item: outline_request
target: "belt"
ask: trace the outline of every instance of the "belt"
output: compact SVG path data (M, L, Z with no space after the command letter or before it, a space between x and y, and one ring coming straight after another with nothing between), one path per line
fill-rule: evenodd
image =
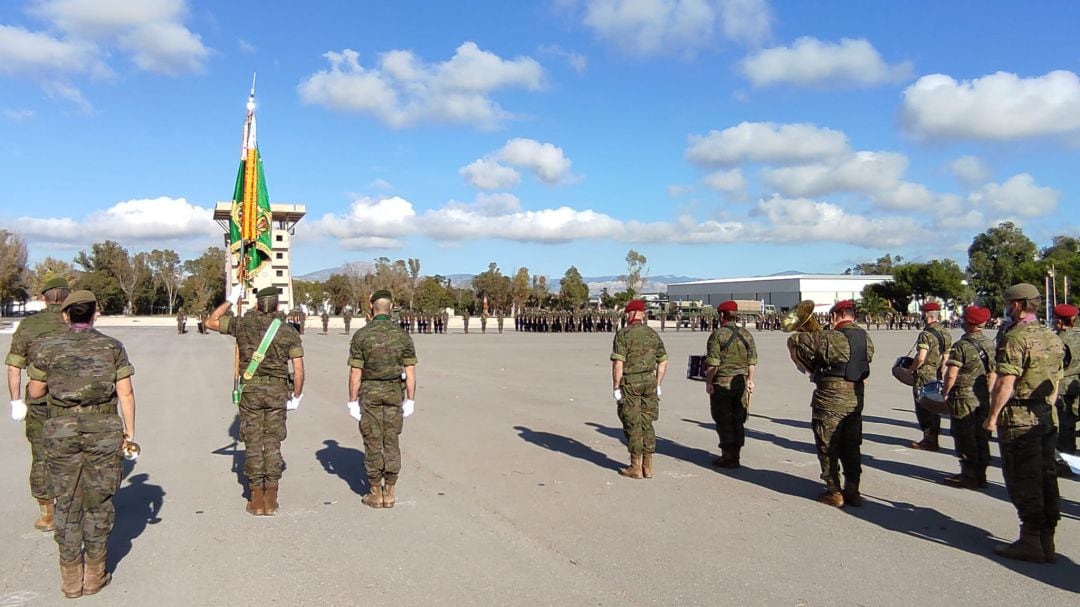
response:
M398 382L402 381L400 375L392 378L381 379L377 379L364 377L361 378L362 383L365 382L393 382L397 381Z
M50 404L48 408L48 418L68 416L82 414L116 414L118 410L116 404L109 403L109 404L77 406L66 407Z
M1042 406L1049 407L1050 403L1040 399L1014 399L1009 400L1006 404L1006 406L1017 407L1031 407Z
M843 378L835 377L823 377L818 379L816 383L820 386L825 384L832 385L849 385L854 386L857 382L850 381Z
M284 378L273 376L255 376L250 379L244 381L245 384L286 384L289 382L288 378Z
M655 375L655 371L651 370L646 371L634 372L624 372L623 377L636 376L651 376Z

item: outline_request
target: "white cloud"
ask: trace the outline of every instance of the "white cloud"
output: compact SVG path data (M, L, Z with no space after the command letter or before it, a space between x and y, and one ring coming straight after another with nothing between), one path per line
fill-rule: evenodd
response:
M1045 216L1055 211L1062 193L1050 187L1038 186L1031 175L1027 173L1021 173L1010 178L1001 184L993 183L987 184L969 196L969 201L974 205L987 208L1002 214L1016 215L1028 217Z
M0 25L0 73L11 75L22 75L40 77L48 75L82 73L97 77L107 77L113 74L101 59L99 49L89 42L77 40L63 40L43 32L32 32L18 26Z
M119 45L133 54L133 60L138 67L146 71L172 75L200 71L210 52L202 43L200 37L179 24L171 23L152 23L137 28L119 37Z
M368 198L358 199L351 203L348 214L341 216L331 213L325 214L321 219L314 222L319 230L324 234L342 239L379 237L380 238L397 238L408 234L413 230L412 223L416 213L411 202L396 196L379 200Z
M895 188L906 170L908 161L905 156L896 153L860 151L836 163L804 165L771 169L762 172L765 182L786 196L811 197L837 192L873 193Z
M729 170L712 172L704 178L705 185L714 190L732 195L738 199L745 195L747 187L747 182L741 170L737 168Z
M824 42L812 37L803 37L795 41L791 46L766 49L747 57L742 64L743 71L755 86L767 86L781 84L790 84L798 86L871 86L903 81L911 76L913 66L908 62L890 65L884 61L878 52L868 41L861 39L844 39L837 43Z
M238 39L238 47L241 52L248 55L252 55L257 53L257 47L250 42L244 39Z
M520 182L520 175L515 169L502 165L496 160L489 158L481 158L458 170L472 186L484 190L511 189Z
M769 226L763 238L768 241L785 243L815 241L838 242L873 248L900 246L926 236L926 230L912 219L903 217L869 217L848 213L838 205L805 199L789 199L775 197L758 203L757 212L768 219Z
M121 202L105 210L94 212L80 220L69 217L20 217L6 222L12 229L31 241L75 245L106 239L116 240L124 244L147 244L156 242L195 238L208 238L220 234L220 230L212 219L212 209L193 205L183 198L160 197L155 199L140 199Z
M33 110L27 109L5 109L3 112L4 117L8 120L16 123L28 120L34 117L35 113Z
M946 75L938 74L923 76L905 90L902 113L905 127L916 135L931 139L945 139L949 138L1003 140L1052 135L1080 134L1080 78L1071 71L1054 71L1038 77L1022 78L1013 73L999 72L972 80L958 81Z
M813 162L850 154L848 139L842 132L809 124L744 123L719 131L714 130L705 135L690 135L686 158L702 166L729 166L747 162L752 163L783 164Z
M588 60L586 56L580 53L564 49L558 45L541 45L537 51L541 54L556 57L566 61L569 67L575 72L580 75L586 73L588 66Z
M991 177L991 172L979 158L972 156L963 156L952 161L949 165L949 169L958 180L963 184L969 187L976 187L985 184Z
M42 84L42 88L50 98L67 100L78 108L82 113L87 114L93 113L93 108L89 101L86 100L79 89L62 81L50 81Z
M929 190L925 185L908 182L899 182L886 189L872 193L871 198L881 207L893 210L933 210L940 202L942 197Z
M716 45L719 37L716 32L719 27L727 39L738 43L755 44L770 36L771 14L768 3L763 0L585 0L582 18L584 24L596 32L598 36L630 53L641 55L691 53Z
M685 196L693 192L694 191L694 187L690 185L680 184L672 184L667 186L667 195L672 198L677 198Z
M359 54L351 49L325 53L331 68L316 72L302 81L297 89L303 102L342 111L368 114L393 127L401 128L424 122L443 122L471 124L479 128L494 128L514 117L489 97L497 90L511 88L538 90L544 86L544 69L533 59L523 56L508 61L480 48L473 42L466 42L459 46L451 60L436 64L423 64L411 51L395 50L380 55L378 67L366 69L359 63Z
M386 180L381 178L377 178L368 184L368 187L375 190L384 191L392 191L396 189L393 184Z

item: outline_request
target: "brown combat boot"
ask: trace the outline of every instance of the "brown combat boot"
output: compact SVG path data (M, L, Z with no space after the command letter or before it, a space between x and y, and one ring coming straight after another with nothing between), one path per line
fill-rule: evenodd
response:
M642 457L639 453L638 455L631 455L631 464L629 467L620 469L619 474L626 477L637 479L643 478L642 471Z
M83 576L82 579L82 595L92 595L97 593L103 588L111 582L111 574L106 572L106 553L102 553L99 557L93 557L85 555Z
M1040 539L1043 550L1045 563L1056 564L1056 553L1054 537L1055 533L1054 530L1040 532Z
M61 590L66 598L80 598L83 594L83 562L81 557L73 561L69 562L62 560L59 561L61 576Z
M946 485L953 487L967 489L976 490L980 487L977 479L965 476L961 474L944 477L941 482Z
M725 467L729 459L729 454L728 450L721 448L721 456L713 460L712 465L716 467Z
M272 516L276 514L279 508L278 497L279 484L275 482L274 484L267 483L264 487L264 510L263 515L268 516Z
M255 516L261 516L265 514L265 498L263 485L250 485L250 498L246 506L246 511Z
M835 487L828 487L825 491L818 496L817 501L830 506L841 508L844 506L844 495Z
M917 442L912 442L910 446L912 449L928 451L934 452L939 451L940 448L937 437L933 438L926 437L922 440Z
M382 486L372 483L369 493L362 498L362 503L372 508L383 508L383 491Z
M846 482L842 492L843 504L855 507L861 507L864 502L859 489L859 482Z
M653 465L652 467L653 453L644 453L642 457L642 476L647 479L653 478Z
M35 528L43 532L51 532L55 530L54 515L54 503L52 499L37 499L40 510L40 517L34 523Z
M1015 542L1011 544L1001 544L994 547L994 552L999 555L1007 558L1027 561L1035 563L1044 563L1046 559L1041 537L1039 532L1029 531L1021 527L1020 534L1020 538Z
M721 467L731 469L740 468L740 457L741 447L733 447L725 451L725 462L721 464Z
M393 483L387 481L382 496L382 508L393 508L396 503L396 497L394 492L396 481Z

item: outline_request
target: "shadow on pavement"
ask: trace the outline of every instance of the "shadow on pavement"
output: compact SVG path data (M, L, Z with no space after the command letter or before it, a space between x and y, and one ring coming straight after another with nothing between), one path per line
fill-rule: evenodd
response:
M328 439L323 441L324 447L315 453L316 458L327 473L337 476L346 482L352 492L358 495L366 495L369 489L364 466L364 453L357 449L342 447L336 440Z
M538 446L592 463L600 467L615 470L623 468L625 464L619 462L581 442L571 438L551 433L533 430L523 426L515 426L514 428L522 439Z
M657 436L656 442L656 453L698 465L708 470L718 472L712 463L718 455L702 449L686 446L671 440ZM621 428L608 427L594 422L587 422L586 424L602 434L616 439L625 445L625 434Z
M240 446L240 418L238 413L229 428L229 435L232 440L231 443L213 451L212 454L229 456L232 458L231 463L231 471L236 475L238 484L243 488L241 495L245 501L250 499L250 495L246 477L244 473L244 466L245 452Z
M134 540L142 535L147 525L153 525L161 522L160 513L163 506L165 492L160 486L148 483L149 474L141 473L132 476L113 498L116 511L116 520L108 541L107 566L109 571L115 571L116 567L131 551Z

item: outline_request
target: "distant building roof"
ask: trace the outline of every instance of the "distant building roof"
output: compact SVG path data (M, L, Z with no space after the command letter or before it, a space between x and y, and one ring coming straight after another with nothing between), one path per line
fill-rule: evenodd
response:
M736 283L743 282L770 282L789 281L795 279L854 280L866 280L882 282L894 280L891 275L868 275L846 274L783 274L779 275L761 276L734 278L712 279L680 283L670 283L668 287L675 286Z

